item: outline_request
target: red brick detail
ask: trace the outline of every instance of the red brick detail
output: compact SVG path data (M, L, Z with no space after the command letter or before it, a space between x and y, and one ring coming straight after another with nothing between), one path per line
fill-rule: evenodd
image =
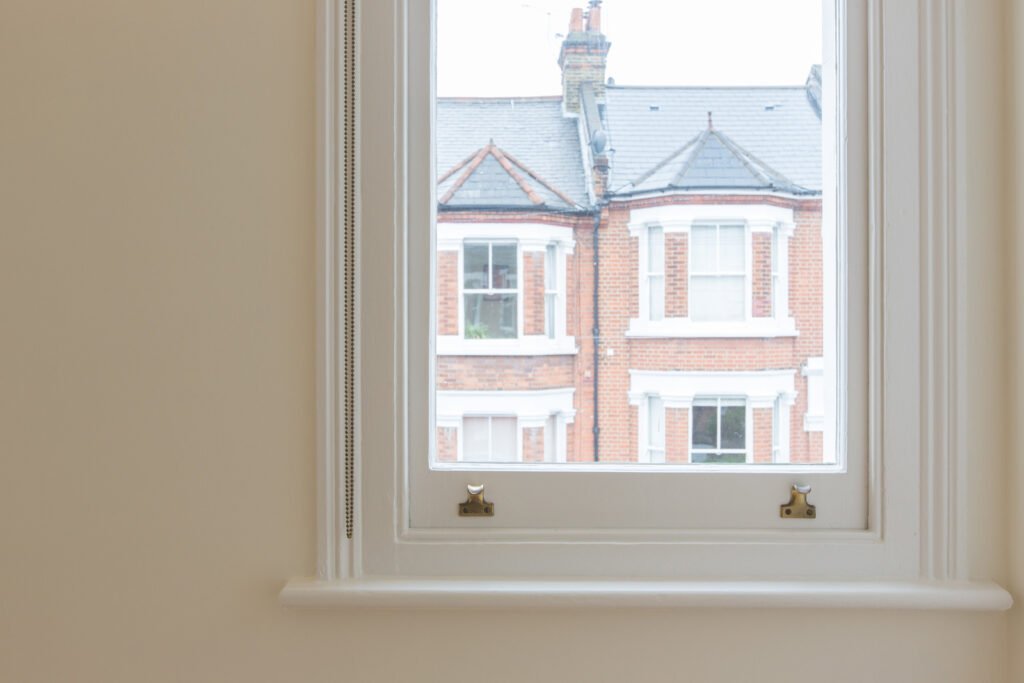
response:
M675 463L685 463L689 461L689 448L690 444L689 427L689 409L683 408L665 408L665 418L666 462Z
M773 459L773 408L754 408L750 411L753 415L752 435L753 455L752 461L756 463L770 463Z
M436 450L436 459L440 462L455 462L457 459L457 429L453 427L438 427L436 431L437 435Z
M688 233L668 233L664 235L665 251L665 317L672 318L684 318L688 316Z
M550 356L439 356L436 361L436 381L438 390L523 390L574 387L574 356Z
M545 448L544 427L529 427L522 430L522 452L524 462L544 462L544 452Z
M458 252L454 250L442 250L437 252L437 266L436 270L437 284L437 334L442 335L458 335L458 281L459 277L458 268Z
M545 313L544 280L545 253L536 251L525 251L522 258L523 264L523 304L524 334L529 335L543 335L545 331Z
M769 317L773 316L772 305L772 278L771 257L772 237L771 233L755 232L752 236L752 311L753 317Z

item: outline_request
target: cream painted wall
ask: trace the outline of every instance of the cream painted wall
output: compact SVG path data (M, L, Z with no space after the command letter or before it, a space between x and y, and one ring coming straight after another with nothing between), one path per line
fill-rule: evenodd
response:
M0 5L0 360L0 681L219 681L455 681L459 680L668 681L1009 681L1007 629L1006 615L909 612L799 611L304 612L283 609L275 597L284 579L313 568L313 0L5 0ZM969 254L977 351L987 354L973 372L971 418L981 453L1005 452L1000 397L1006 395L1001 290L1001 191L994 172L1001 167L1001 0L969 0L972 148L970 202L988 239ZM979 456L973 486L986 494L974 517L985 534L976 553L983 570L1004 574L1007 558L984 549L1002 545L1002 471L997 461ZM1024 587L1019 551L1014 578ZM1024 547L1019 522L1014 528L1017 549ZM1019 466L1012 491L1024 490Z
M1007 302L1007 317L1013 325L1009 335L1013 378L1008 403L1012 411L1009 416L1014 426L1011 442L1014 446L1008 450L1009 462L1008 484L1009 490L1009 588L1018 595L1024 595L1024 448L1022 440L1024 436L1024 311L1021 306L1024 301L1024 47L1020 38L1024 35L1024 0L1011 0L1008 5L1010 16L1005 24L1009 67L1006 81L1010 95L1008 106L1008 182L1006 190L1010 215L1010 246L1007 250L1010 298ZM1018 604L1011 612L1009 649L1012 681L1024 681L1024 605Z

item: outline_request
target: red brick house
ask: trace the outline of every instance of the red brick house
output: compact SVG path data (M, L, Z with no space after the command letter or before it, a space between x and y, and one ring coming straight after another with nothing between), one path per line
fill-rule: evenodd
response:
M574 12L559 58L564 92L558 97L495 99L443 99L438 102L438 192L436 294L437 461L709 463L821 462L830 459L823 446L823 254L820 72L815 69L804 86L733 88L689 87L624 87L606 83L604 63L611 45L601 31L599 2Z

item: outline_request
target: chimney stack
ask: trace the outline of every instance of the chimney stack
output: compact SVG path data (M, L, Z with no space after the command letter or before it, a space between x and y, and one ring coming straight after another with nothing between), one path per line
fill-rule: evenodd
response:
M600 0L591 0L588 9L585 13L580 7L571 10L568 34L562 44L559 59L559 65L562 71L562 80L563 110L568 113L580 113L580 89L585 84L591 84L598 100L602 100L605 93L606 81L605 76L607 55L611 44L601 32Z

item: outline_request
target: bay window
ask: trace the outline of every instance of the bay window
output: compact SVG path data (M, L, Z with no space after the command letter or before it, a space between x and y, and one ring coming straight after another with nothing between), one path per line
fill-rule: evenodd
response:
M750 279L748 268L746 230L743 225L701 225L693 225L690 231L691 241L689 277L689 304L690 318L695 321L741 321L747 319L749 306L747 292Z
M700 398L694 400L692 410L691 446L690 450L691 462L698 463L742 463L748 461L747 424L747 412L744 399Z

